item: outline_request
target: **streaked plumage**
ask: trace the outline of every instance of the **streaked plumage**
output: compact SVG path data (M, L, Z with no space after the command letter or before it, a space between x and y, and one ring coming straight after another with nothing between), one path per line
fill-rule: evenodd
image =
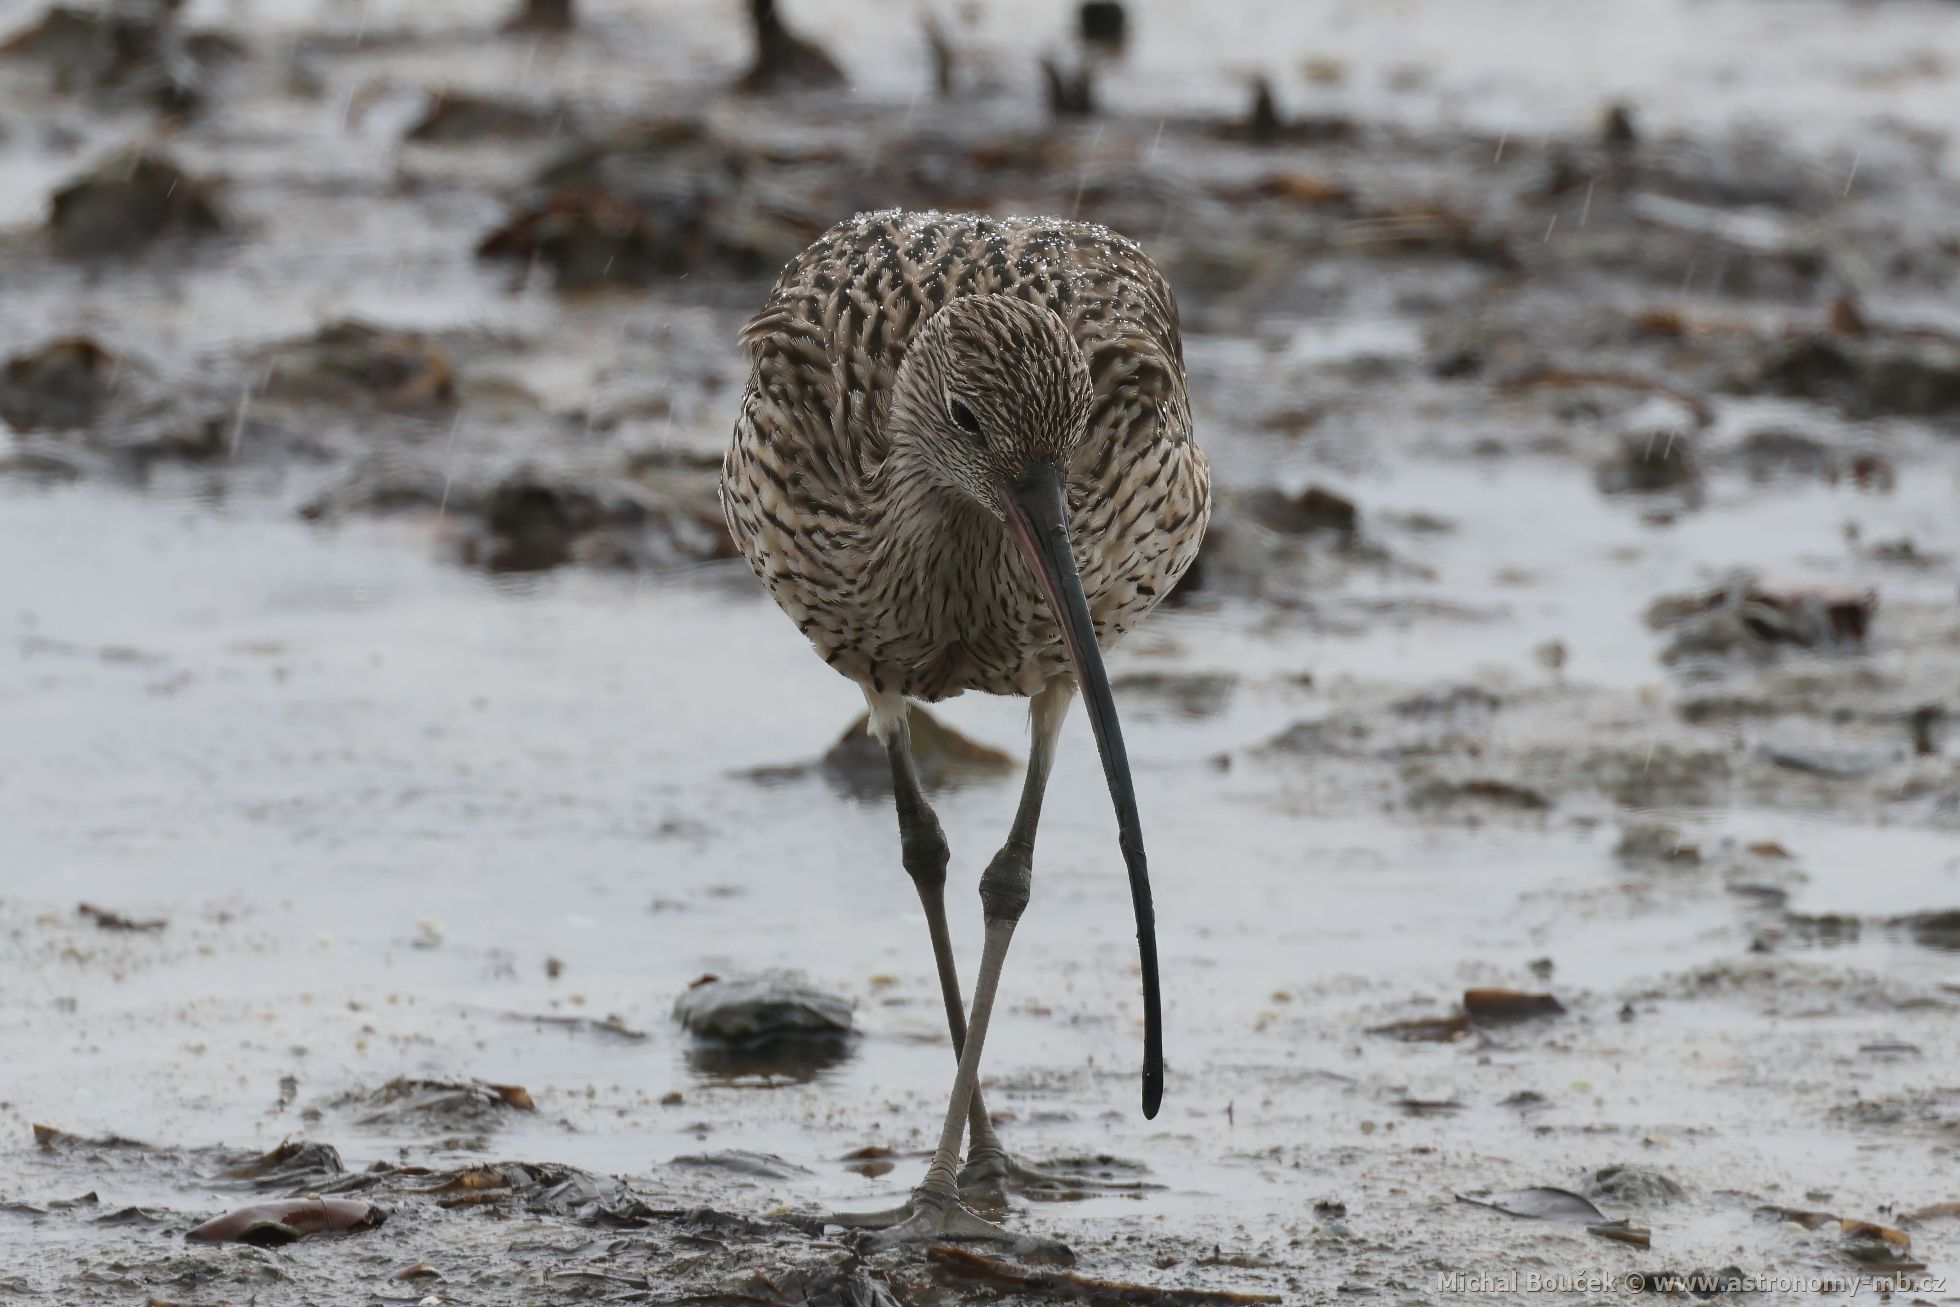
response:
M883 211L834 227L789 265L743 336L754 367L723 473L722 498L730 533L777 601L833 667L874 690L933 701L967 690L1026 695L1069 669L1051 613L1005 529L979 503L889 466L892 443L884 427L900 362L923 323L955 297L1008 293L1053 310L1080 346L1094 391L1086 438L1067 463L1072 538L1098 638L1105 645L1133 627L1172 587L1196 555L1209 514L1209 469L1193 439L1175 301L1161 274L1137 245L1099 226L1053 220Z
M989 1123L978 1077L986 1030L1013 930L1029 900L1036 831L1059 730L1074 695L1083 697L1110 789L1137 924L1144 1009L1143 1113L1154 1117L1163 1091L1162 1021L1152 901L1136 795L1101 649L1144 617L1194 560L1208 519L1208 468L1192 437L1175 303L1165 280L1136 245L1099 227L1051 220L889 212L861 216L832 230L791 263L743 335L754 367L722 475L723 510L735 541L777 601L832 666L861 685L891 764L903 862L924 906L959 1066L942 1133L924 1182L898 1209L832 1217L901 1240L960 1238L1023 1242L971 1212L959 1187L1053 1182L1012 1162ZM979 879L986 935L968 1024L942 902L950 850L918 782L906 721L908 699L937 700L968 689L1030 697L1032 738L1021 802L1006 841ZM973 1147L958 1167L969 1125Z

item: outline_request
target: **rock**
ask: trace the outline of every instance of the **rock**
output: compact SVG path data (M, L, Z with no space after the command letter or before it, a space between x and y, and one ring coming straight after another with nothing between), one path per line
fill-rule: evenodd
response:
M1421 692L1396 700L1389 705L1389 711L1397 716L1412 719L1442 719L1482 724L1503 705L1501 697L1474 684L1459 684Z
M0 418L16 431L88 427L98 418L113 393L119 360L91 338L78 336L52 340L36 349L10 359L0 380Z
M1960 341L1929 335L1812 335L1779 345L1761 365L1753 380L1755 388L1826 403L1853 417L1901 416L1960 419Z
M1682 1186L1655 1168L1638 1164L1619 1164L1598 1168L1588 1177L1582 1189L1588 1197L1634 1206L1657 1206L1682 1200L1686 1195Z
M53 194L48 230L56 250L66 256L78 258L126 257L163 238L202 239L221 233L227 224L209 187L160 154L138 151L115 156Z
M645 462L628 474L574 476L525 464L511 470L482 494L462 486L449 493L448 509L472 519L461 540L462 561L495 572L538 571L573 563L627 569L669 567L734 557L734 549L721 516L713 473L692 467L673 468ZM400 503L426 502L431 483L442 484L425 469L398 469L376 487L385 494L398 489ZM344 484L314 504L323 515L344 503L361 504L362 485Z
M930 792L969 782L1012 774L1019 766L1014 756L967 738L915 704L908 713L913 759L922 786ZM870 735L868 715L862 715L824 755L819 766L826 779L846 793L863 800L891 794L890 763L884 746Z
M423 143L451 143L531 137L554 133L565 125L565 114L562 108L530 104L508 99L443 90L435 94L423 116L405 132L405 140Z
M583 489L545 477L527 466L508 475L491 491L483 511L483 524L487 534L479 555L482 565L492 572L521 572L547 570L573 561L575 543L600 526L603 516L598 499Z
M1126 43L1128 34L1127 13L1121 0L1083 0L1078 9L1078 34L1082 41L1093 46L1101 46L1112 50L1120 48Z
M1754 481L1770 481L1785 477L1806 477L1835 481L1843 463L1837 452L1821 440L1801 432L1780 428L1767 428L1748 433L1722 454L1722 462L1738 467Z
M302 503L297 512L308 521L335 521L348 516L380 516L418 510L446 510L460 514L477 512L477 501L466 485L453 485L439 467L396 450L380 450L356 460L343 475Z
M761 94L789 90L823 89L842 85L847 79L833 58L822 48L790 31L779 16L776 0L749 0L748 8L754 37L755 54L749 70L735 83L738 92Z
M221 1179L244 1182L255 1188L318 1189L322 1183L334 1180L345 1173L339 1152L332 1145L288 1139L267 1153L224 1170Z
M564 35L576 27L575 0L523 0L517 11L506 21L501 30L507 34Z
M1550 994L1526 992L1501 988L1472 988L1465 991L1462 998L1464 1013L1472 1023L1482 1026L1506 1025L1565 1014L1566 1008L1558 999Z
M762 1153L741 1149L730 1149L708 1154L685 1155L674 1157L668 1165L693 1170L710 1171L733 1176L766 1179L790 1179L811 1173L807 1169L772 1153Z
M794 973L772 971L726 979L710 976L695 982L674 1004L673 1017L696 1038L750 1045L785 1039L838 1038L852 1033L854 1005L848 1000L810 986Z
M358 1125L396 1129L412 1126L434 1130L481 1130L502 1121L510 1111L535 1112L535 1103L523 1086L475 1081L446 1081L398 1077L373 1090L346 1094L333 1101L333 1107L359 1109Z
M259 392L267 398L319 402L342 408L421 412L447 407L455 401L455 368L444 351L425 337L410 333L395 333L353 320L327 325L310 338L277 344L257 353L255 362L266 367L266 380Z
M178 23L180 0L120 0L87 8L56 5L47 9L39 22L10 37L0 48L0 55L37 60L50 70L57 92L93 94L111 107L140 103L167 114L192 114L208 102L217 68L244 53L236 41L215 32L186 30Z
M1691 439L1685 432L1672 430L1627 432L1618 438L1614 453L1595 469L1596 486L1604 494L1647 494L1680 491L1696 497L1701 478Z
M1893 919L1891 925L1904 928L1920 947L1946 952L1960 952L1960 908L1915 913Z
M1352 538L1359 530L1359 510L1353 502L1320 486L1311 484L1298 494L1290 496L1271 486L1255 488L1244 495L1243 510L1269 529L1288 534L1306 534L1325 531Z
M1119 676L1112 681L1112 688L1126 703L1138 699L1146 700L1145 707L1161 713L1190 718L1210 717L1223 711L1238 688L1240 679L1235 672L1139 672Z
M1699 846L1688 839L1676 827L1656 822L1637 820L1623 824L1621 836L1613 851L1614 858L1631 866L1663 866L1686 868L1702 865L1702 854Z
M1740 656L1764 659L1785 648L1830 652L1862 651L1878 601L1874 591L1839 587L1770 585L1747 573L1737 573L1718 586L1698 594L1660 598L1650 606L1645 618L1650 628L1673 633L1662 657L1664 662Z
M799 208L793 193L772 192L758 175L768 166L744 140L719 137L700 119L678 115L636 125L569 149L540 170L513 217L478 243L477 256L547 266L561 289L574 290L604 284L637 284L715 266L743 276L773 275L823 230L824 220Z
M1370 733L1365 723L1346 718L1297 721L1260 746L1258 752L1265 754L1277 753L1309 757L1356 757L1365 754Z
M1502 780L1480 778L1461 780L1431 778L1419 781L1410 787L1408 804L1415 809L1441 809L1469 805L1480 805L1520 812L1545 812L1552 807L1551 800L1538 791Z
M659 228L629 202L603 191L564 190L553 194L540 205L523 211L479 242L477 257L541 264L553 271L559 289L576 290L607 283L642 284L659 276L685 272L698 246L698 232Z

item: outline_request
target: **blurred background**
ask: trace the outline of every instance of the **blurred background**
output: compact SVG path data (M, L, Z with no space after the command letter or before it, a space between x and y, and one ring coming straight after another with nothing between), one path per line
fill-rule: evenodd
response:
M746 373L735 337L785 261L838 219L886 206L1077 216L1139 240L1177 289L1198 434L1216 473L1215 523L1194 573L1112 660L1156 869L1170 1072L1163 1116L1138 1118L1134 934L1090 735L1069 724L987 1060L989 1095L1010 1148L1080 1162L1070 1202L1018 1202L1009 1221L1069 1241L1086 1276L1282 1297L1433 1292L1442 1272L1948 1274L1956 1267L1960 972L1960 314L1960 9L1930 0L1308 3L982 0L82 3L0 2L0 1289L51 1302L88 1283L170 1300L296 1302L336 1285L435 1302L644 1295L648 1283L765 1302L745 1274L837 1263L839 1248L747 1219L888 1202L912 1183L938 1128L949 1057L933 972L877 755L848 736L862 699L812 657L726 540L714 485ZM980 936L973 885L1013 811L1026 707L971 697L935 707L925 768L954 850L950 899L969 976ZM185 1229L265 1196L329 1190L387 1207L383 1227L260 1256L191 1250ZM695 980L800 969L797 1012L828 1035L734 1046L671 1011ZM874 1283L903 1302L992 1291L910 1262ZM737 1215L705 1236L657 1214L705 1204ZM1515 1197L1551 1185L1586 1208Z

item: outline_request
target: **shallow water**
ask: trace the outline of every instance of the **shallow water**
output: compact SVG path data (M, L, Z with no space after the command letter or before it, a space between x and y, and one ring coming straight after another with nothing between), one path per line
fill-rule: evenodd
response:
M1955 1194L1955 954L1918 943L1896 917L1960 907L1960 783L1951 736L1909 758L1904 714L1959 684L1960 460L1949 420L1848 421L1814 404L1735 391L1712 363L1613 332L1632 307L1678 307L1711 342L1809 329L1822 296L1665 284L1595 229L1600 268L1486 271L1416 252L1364 262L1340 251L1185 297L1193 393L1222 494L1326 483L1361 505L1360 541L1290 545L1235 517L1240 547L1275 551L1257 592L1214 581L1113 651L1113 674L1170 676L1172 693L1119 692L1155 872L1170 1070L1163 1114L1139 1116L1136 949L1102 780L1085 725L1071 721L1044 816L1033 903L1014 941L985 1071L1007 1143L1037 1159L1105 1153L1143 1165L1157 1190L1015 1206L1012 1223L1068 1239L1091 1273L1327 1299L1338 1289L1422 1302L1448 1271L1850 1270L1831 1239L1752 1214L1768 1203L1887 1223ZM624 1177L655 1200L766 1212L887 1203L923 1170L952 1070L928 949L887 803L846 799L817 776L763 784L748 772L816 759L862 709L856 690L821 667L739 564L493 577L457 564L463 506L309 527L293 511L346 472L344 448L313 458L255 448L135 483L0 486L0 1203L74 1198L161 1208L157 1230L0 1210L0 1291L53 1299L133 1258L151 1290L183 1227L241 1201L197 1165L36 1149L29 1126L256 1152L296 1134L337 1144L349 1166L551 1160ZM552 141L435 150L397 141L435 84L565 96L585 115L690 107L744 57L728 4L586 5L586 32L562 46L490 39L475 4L212 2L190 9L284 57L324 30L363 41L319 60L317 93L290 92L279 58L240 69L213 117L170 138L187 163L227 173L246 231L225 249L109 274L45 260L26 231L50 185L139 128L18 79L0 88L0 272L9 279L0 353L80 330L136 355L170 385L254 392L260 346L346 316L454 335L464 395L457 416L363 429L373 415L291 413L439 459L459 485L531 458L585 470L640 451L719 448L739 373L732 332L761 290L738 279L563 297L469 256ZM1740 121L1770 124L1812 174L1879 179L1933 269L1951 146L1902 155L1913 130L1946 131L1957 104L1920 49L1954 21L1941 6L1654 1L1579 12L1537 1L1132 8L1139 39L1103 84L1113 151L1144 149L1171 183L1293 168L1383 188L1375 205L1489 201L1501 155L1575 148L1605 100L1629 97L1645 129L1692 152ZM1622 428L1681 426L1669 403L1556 407L1499 386L1444 382L1428 365L1486 297L1561 350L1656 374L1710 397L1699 502L1598 492L1593 469ZM1670 669L1646 609L1741 569L1879 594L1867 648ZM682 1037L668 1010L695 977L780 966L855 1000L860 1038L804 1077L735 1072ZM268 1253L294 1299L422 1256L492 1278L519 1263L491 1220L434 1219L424 1204L371 1235ZM918 101L914 16L897 5L797 4L796 17L859 74L852 102L954 132L969 108ZM1687 1190L1675 1204L1599 1203L1654 1232L1649 1252L1454 1202L1482 1189L1562 1185L1625 1161L1655 1167ZM1407 127L1380 148L1237 155L1184 118L1240 110L1252 71L1274 74L1287 107ZM1013 0L980 11L976 120L1037 127L1032 57L1062 40L1050 7ZM400 1076L523 1084L539 1108L469 1128L363 1121L356 1098ZM980 935L973 885L1013 809L1010 777L935 798L953 846L953 929L970 972ZM1886 458L1897 484L1743 475L1722 459L1748 433L1785 427ZM1443 1043L1399 1042L1370 1028L1451 1012L1468 986L1551 991L1568 1013ZM715 100L709 112L764 135L852 136L863 123ZM979 741L1020 750L1024 706L969 696L935 711ZM1874 316L1923 324L1950 310L1935 274L1871 291ZM785 1174L758 1178L673 1164L729 1148L779 1155ZM1656 822L1698 859L1618 857L1623 832ZM1912 1224L1912 1254L1950 1278L1956 1224ZM1234 676L1215 712L1180 709L1176 677ZM665 409L594 433L593 414L653 388ZM167 926L120 934L76 914L84 901ZM869 1144L898 1150L890 1172L866 1179L846 1159ZM1824 776L1774 759L1852 756L1856 775ZM1290 436L1260 420L1306 404L1313 422ZM1101 126L1064 133L1097 162ZM512 1274L482 1300L531 1300ZM537 1220L526 1237L587 1237Z

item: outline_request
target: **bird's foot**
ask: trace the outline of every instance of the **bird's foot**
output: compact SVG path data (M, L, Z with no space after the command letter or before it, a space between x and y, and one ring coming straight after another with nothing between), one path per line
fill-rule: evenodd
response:
M862 1242L867 1249L879 1250L923 1242L977 1242L993 1244L1020 1258L1057 1264L1073 1264L1073 1253L1061 1242L1011 1232L974 1214L949 1190L927 1185L915 1190L905 1205L868 1213L836 1213L825 1216L825 1223L870 1232Z
M1038 1201L1074 1201L1096 1194L1148 1191L1162 1187L1147 1181L1117 1179L1112 1169L1128 1165L1109 1159L1079 1159L1060 1169L1043 1169L1024 1164L999 1147L973 1151L960 1171L958 1182L962 1197L980 1207L1003 1208L1010 1193Z

